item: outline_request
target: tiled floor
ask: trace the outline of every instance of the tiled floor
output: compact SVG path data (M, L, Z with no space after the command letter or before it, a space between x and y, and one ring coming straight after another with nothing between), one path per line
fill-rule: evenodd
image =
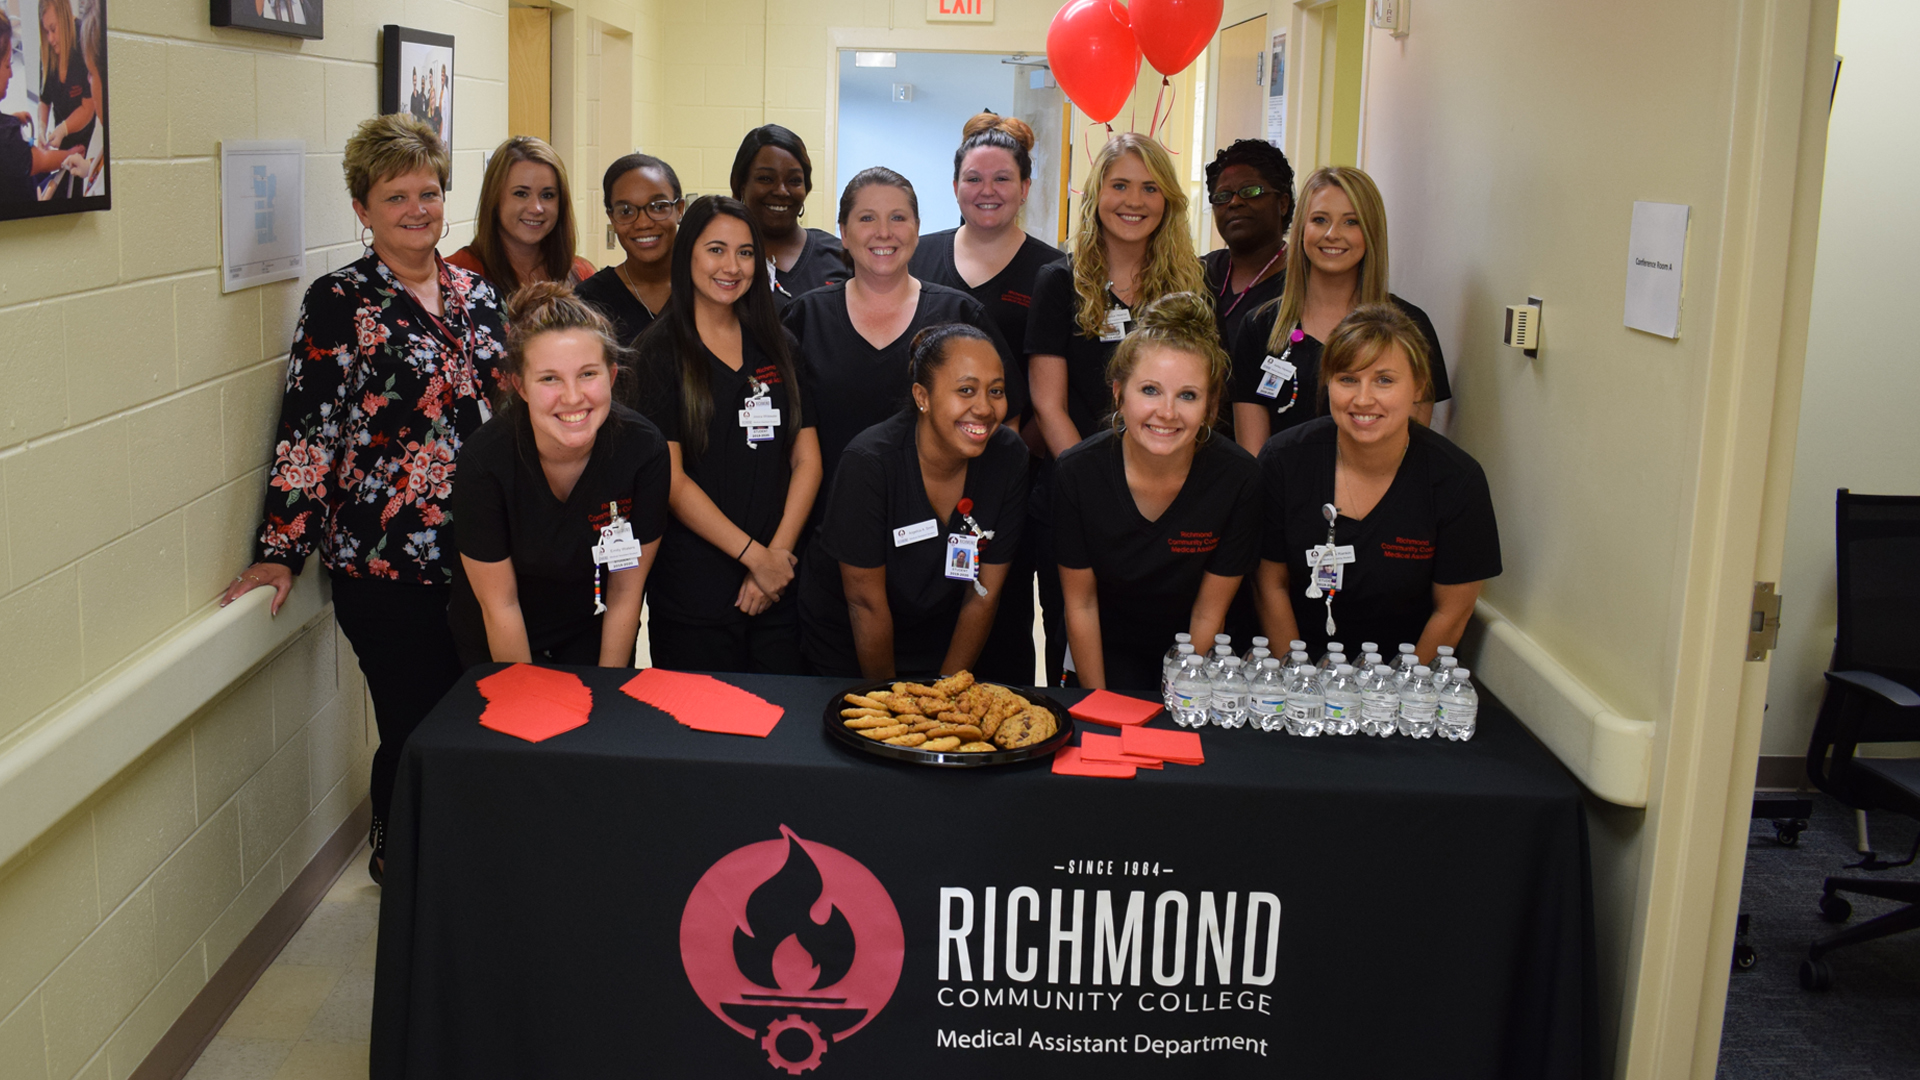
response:
M363 1080L367 1077L376 935L380 892L364 872L367 853L363 847L290 943L243 1000L188 1075L188 1080Z

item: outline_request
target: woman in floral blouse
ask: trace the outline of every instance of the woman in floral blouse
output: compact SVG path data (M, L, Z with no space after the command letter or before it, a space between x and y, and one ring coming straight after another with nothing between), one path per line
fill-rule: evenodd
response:
M278 433L254 563L227 588L223 605L256 587L273 587L276 614L301 566L316 547L331 579L336 617L366 676L382 740L371 769L373 877L381 876L385 824L399 752L411 731L462 673L447 620L453 553L442 543L460 444L487 420L505 335L498 297L483 279L446 264L438 255L451 157L435 130L416 118L396 113L364 121L346 146L344 168L353 208L370 239L365 257L315 281L307 291L290 353Z

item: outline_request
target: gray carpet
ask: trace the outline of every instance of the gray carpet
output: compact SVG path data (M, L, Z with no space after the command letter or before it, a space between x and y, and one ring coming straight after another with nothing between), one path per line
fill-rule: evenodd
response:
M1877 876L1920 879L1920 867L1911 866L1874 875L1842 868L1857 860L1853 813L1825 796L1815 795L1815 814L1797 849L1778 845L1771 823L1755 820L1750 836L1740 910L1751 915L1749 940L1759 956L1755 967L1731 976L1718 1072L1719 1080L1909 1080L1920 1077L1920 930L1828 953L1834 981L1831 990L1814 994L1799 987L1798 968L1809 942L1840 929L1821 920L1817 906L1825 876ZM1870 839L1883 858L1904 858L1914 842L1917 824L1896 814L1873 814ZM1851 895L1853 925L1900 906L1890 901Z

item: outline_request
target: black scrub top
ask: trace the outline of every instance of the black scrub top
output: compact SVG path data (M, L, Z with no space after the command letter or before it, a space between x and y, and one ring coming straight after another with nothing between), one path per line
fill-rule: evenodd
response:
M806 404L816 418L826 481L831 482L843 451L858 434L892 416L911 400L910 345L916 333L928 326L957 322L979 326L992 340L1007 370L1008 418L1018 417L1027 404L1026 388L1014 377L1017 369L1007 346L981 304L966 292L922 281L915 313L906 330L884 348L876 349L852 326L844 282L820 288L788 305L782 314L784 324L799 342L799 377L807 392Z
M575 290L577 296L603 315L613 324L615 340L624 346L632 347L640 335L657 318L635 296L619 275L616 267L610 266L601 269L580 283Z
M32 149L25 136L25 125L15 117L0 113L0 203L26 204L35 201L35 189L32 179Z
M1072 262L1069 258L1043 266L1036 275L1024 349L1028 357L1037 354L1057 355L1065 358L1068 378L1067 413L1083 439L1103 427L1113 408L1112 391L1106 377L1107 364L1120 340L1104 341L1084 336L1077 324L1079 298L1074 289ZM1109 290L1107 296L1108 309L1127 307ZM1130 331L1134 326L1130 315L1123 330Z
M807 228L805 245L790 270L772 270L770 285L777 310L805 293L824 286L845 281L851 274L841 254L843 247L841 240L831 233L819 229Z
M1230 393L1235 404L1260 404L1267 409L1273 434L1325 414L1324 389L1319 383L1319 371L1323 342L1307 335L1287 353L1284 343L1279 350L1270 350L1267 344L1278 315L1278 303L1259 309L1243 323L1231 352ZM1391 293L1388 299L1413 321L1427 343L1435 402L1450 400L1451 394L1444 358L1433 324L1423 310ZM1275 396L1262 395L1258 391L1264 371L1262 365L1270 354L1279 358L1284 352L1285 361L1295 366L1295 374L1280 385Z
M1250 575L1260 555L1259 468L1252 454L1217 434L1199 446L1179 494L1157 520L1148 521L1139 510L1127 483L1120 436L1109 429L1087 439L1059 457L1054 485L1055 557L1062 568L1093 570L1096 579L1102 651L1108 689L1157 692L1163 655L1174 643L1174 634L1189 631L1193 606L1206 573L1229 578Z
M1214 298L1217 325L1223 347L1231 354L1240 329L1257 309L1279 298L1284 288L1284 251L1276 266L1276 272L1252 285L1243 293L1234 293L1231 288L1232 254L1224 247L1201 257L1210 295Z
M633 538L645 545L659 539L666 525L670 462L665 439L651 421L618 402L599 431L588 462L566 501L557 500L541 468L523 403L487 422L461 446L451 502L456 552L484 563L512 559L519 601L530 647L536 653L563 645L599 624L594 611L594 564L591 553L609 519L609 503L614 501L631 525ZM489 656L485 626L479 605L460 559L455 559L449 620L462 657Z
M931 282L967 292L980 302L996 325L1003 340L1011 346L1019 372L1018 383L1025 388L1026 372L1024 344L1036 275L1041 267L1066 258L1066 254L1028 234L1012 260L997 274L977 287L969 286L960 273L954 259L956 228L920 236L910 267L913 275L924 282ZM1009 371L1009 385L1015 384L1013 371Z
M896 544L896 530L936 521L922 479L917 450L917 414L904 410L861 433L848 447L827 499L828 508L808 557L802 560L800 596L803 654L815 673L858 678L860 670L841 574L841 564L865 568L885 567L887 599L894 626L895 670L903 674L935 674L946 654L962 603L973 590L970 582L945 578L947 536L970 531L958 510L927 538ZM1005 564L1014 558L1026 512L1028 450L1016 432L1003 426L996 429L983 454L969 463L962 496L973 501L971 515L982 529L996 534L979 548L981 564Z
M663 348L641 361L650 367L645 383L660 390L645 396L645 413L668 441L682 443L682 469L729 519L765 546L770 546L784 511L791 474L791 446L797 428L814 426L810 412L796 426L790 391L768 354L743 330L742 368L735 372L703 345L700 352L706 365L713 406L702 452L695 456L683 437L681 383L677 356ZM649 608L676 622L708 626L728 625L748 619L734 604L747 569L736 561L737 552L719 550L675 517L669 519L648 585ZM749 444L738 417L751 395L750 376L768 387L768 398L781 417L775 440Z
M69 51L67 65L67 79L59 80L57 70L50 68L46 70L40 99L49 104L52 118L50 125L64 122L92 92L87 64L79 44L75 42ZM98 116L98 103L96 102L96 117L77 130L69 131L61 143L59 149L78 148L84 150L88 147Z
M1400 643L1417 643L1433 611L1432 587L1437 584L1463 584L1499 576L1502 566L1494 511L1484 471L1472 457L1443 436L1419 424L1410 424L1411 439L1398 473L1377 506L1361 521L1341 515L1336 522L1335 543L1354 546L1355 561L1346 565L1344 585L1331 602L1339 641L1374 640L1389 650ZM1303 594L1309 581L1306 549L1326 542L1327 527L1321 506L1333 501L1337 427L1331 416L1293 427L1266 443L1259 456L1264 524L1262 558L1289 567L1288 598L1310 656L1325 650L1328 608L1324 599L1310 600Z

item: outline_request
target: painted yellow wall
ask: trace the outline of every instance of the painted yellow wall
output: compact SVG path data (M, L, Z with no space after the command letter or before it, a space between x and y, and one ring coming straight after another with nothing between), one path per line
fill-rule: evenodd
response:
M303 139L308 146L306 219L311 277L360 255L338 163L348 133L378 106L378 26L391 21L457 36L455 175L449 218L470 218L482 151L505 134L505 0L331 0L323 42L209 28L205 0L112 0L108 34L115 210L0 224L0 680L0 752L116 674L117 667L205 609L246 560L259 509L286 352L305 282L285 282L223 296L218 286L218 143L223 139ZM35 1078L125 1077L365 793L373 737L359 674L328 613L0 870L0 1075ZM447 252L470 236L470 222L456 221Z
M1920 75L1902 45L1920 31L1920 9L1897 0L1848 0L1842 7L1836 51L1846 58L1833 110L1798 445L1781 587L1783 599L1781 636L1770 677L1763 754L1804 756L1822 693L1837 624L1834 549L1834 498L1837 487L1867 494L1920 495L1920 426L1912 419L1920 398L1920 375L1903 321L1866 314L1900 310L1920 284L1910 252L1920 240L1920 213L1898 188L1900 176L1920 167L1920 130L1911 121L1910 103L1920 91Z
M1782 40L1809 33L1807 4L1636 0L1605 6L1556 5L1547 18L1536 5L1500 0L1476 5L1416 5L1405 40L1372 30L1362 160L1383 191L1391 224L1393 289L1431 314L1450 364L1455 399L1449 432L1486 467L1500 517L1505 574L1488 584L1486 597L1621 715L1656 723L1653 798L1645 812L1591 804L1604 1037L1619 1075L1682 1075L1695 1032L1706 1032L1710 1062L1726 968L1723 954L1703 961L1718 968L1719 990L1694 957L1705 935L1709 895L1716 860L1686 861L1679 852L1719 848L1720 804L1732 784L1730 751L1740 665L1681 632L1723 620L1697 529L1719 527L1701 491L1705 475L1745 511L1758 501L1758 484L1731 495L1716 456L1730 440L1725 402L1765 383L1719 335L1749 317L1735 288L1753 257L1779 272L1789 224L1784 213L1732 231L1723 222L1754 210L1745 158L1755 136L1800 124L1800 105L1768 113L1753 80L1769 77L1797 96L1803 58L1765 74L1763 49L1741 56L1741 22L1780 17ZM1689 203L1692 213L1680 340L1672 341L1623 328L1625 256L1633 200ZM1543 296L1542 355L1532 361L1499 343L1504 305ZM1755 533L1714 538L1729 565L1754 559ZM1668 781L1669 769L1720 772L1716 788L1693 791ZM1792 191L1792 145L1772 175ZM1658 1013L1664 1003L1705 1012Z

